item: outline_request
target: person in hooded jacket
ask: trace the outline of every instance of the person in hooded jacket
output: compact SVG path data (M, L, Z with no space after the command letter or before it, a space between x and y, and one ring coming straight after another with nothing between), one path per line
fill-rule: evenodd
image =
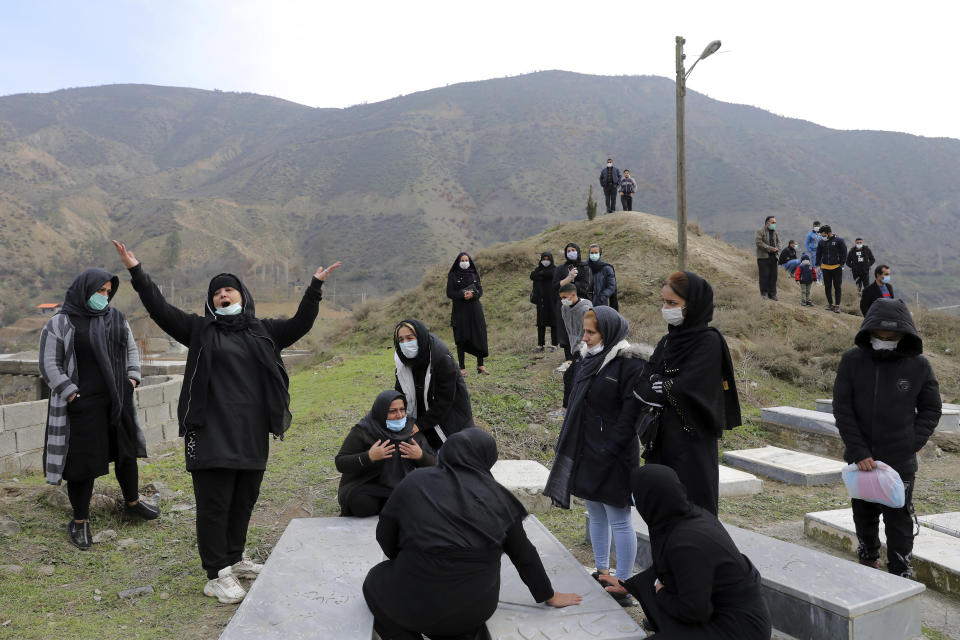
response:
M406 399L402 392L387 389L378 395L366 416L351 429L335 459L336 469L342 473L338 491L338 500L342 516L366 517L378 514L395 487L405 476L416 468L433 465L435 459L433 451L422 432L412 433L416 421L406 413Z
M559 297L560 287L572 283L576 286L578 298L589 300L592 298L593 280L592 272L582 259L581 251L578 245L573 243L568 243L564 250L566 261L557 267L553 277L553 285L558 297L555 310L558 321L558 328L560 332L560 344L564 349L565 361L572 361L573 355L571 350L576 344L570 342L567 328L563 322Z
M594 307L601 306L609 306L615 310L618 310L617 291L617 285L614 267L602 260L602 247L598 244L591 244L588 250L589 265L593 280L592 290L593 294L591 301Z
M611 593L630 593L639 600L649 624L658 640L768 640L772 634L770 615L761 593L761 576L748 557L742 554L716 516L691 503L675 471L663 465L647 464L631 472L631 486L636 508L648 527L653 565L648 569L622 582L609 576L600 579Z
M668 332L658 343L653 354L638 378L635 395L647 405L647 410L654 417L640 435L646 462L667 465L676 471L692 502L714 515L718 513L719 486L718 441L725 429L731 429L741 424L741 413L735 382L733 365L725 339L718 330L710 326L714 308L712 287L702 278L690 271L678 271L670 275L661 291L663 301L662 314L669 326Z
M179 436L184 437L186 468L192 475L196 509L197 547L208 580L203 591L223 603L237 603L247 594L236 578L255 578L262 566L242 556L250 517L257 499L268 457L270 434L282 438L290 423L288 380L280 352L309 332L318 312L322 284L340 263L318 268L294 316L289 319L257 319L253 297L236 275L225 273L217 275L209 283L203 316L187 313L168 303L135 256L124 244L114 240L114 246L131 275L133 285L151 318L162 330L189 349L178 407Z
M133 334L123 313L109 305L119 286L118 276L93 267L79 274L68 289L61 310L50 318L41 332L39 347L39 371L50 389L43 461L47 482L58 486L65 479L74 518L67 524L68 539L80 550L90 549L92 542L89 520L89 509L96 477L107 474L110 461L115 462L115 474L124 497L126 512L148 520L158 518L159 510L139 499L137 457L146 457L145 437L138 424L133 393L141 378L139 354Z
M556 270L556 266L551 252L542 252L537 267L530 273L530 278L533 282L530 301L536 305L537 311L538 351L544 351L545 343L546 329L550 327L550 332L552 349L555 350L559 339L557 311L559 303L557 292L553 285L553 277Z
M415 420L413 428L414 433L423 432L432 449L437 452L449 435L474 426L471 402L464 379L459 373L450 351L444 343L420 322L414 319L405 319L396 325L394 332L394 357L396 368L396 390L405 394L407 414Z
M928 360L922 355L923 344L903 299L878 299L870 307L855 338L855 346L844 353L838 368L833 391L833 413L844 447L844 461L856 464L861 472L876 469L876 461L882 461L897 471L904 483L906 503L901 509L856 499L852 500L853 517L859 544L858 555L861 564L880 569L879 518L883 516L886 535L888 572L912 578L911 556L914 536L912 495L918 466L916 455L936 429L942 410L938 381Z
M485 375L489 373L482 361L488 356L487 329L480 299L483 292L480 277L473 259L467 253L461 253L452 266L448 274L446 296L452 300L451 319L461 375L466 376L465 353L470 353L477 358L477 374Z
M858 294L862 294L864 288L868 286L869 282L869 273L870 269L876 261L871 249L864 243L862 238L856 238L854 246L849 250L846 260L846 266L851 269L852 274L858 290Z
M633 395L633 381L643 368L642 351L628 342L629 322L610 307L596 307L585 314L582 352L576 368L574 383L562 429L555 450L555 460L543 492L558 507L569 509L571 494L584 499L589 516L590 535L598 575L609 574L609 560L611 528L616 549L617 576L623 579L631 575L637 551L636 534L631 520L630 471L639 465L639 450L635 425L641 402ZM630 605L628 598L620 604Z
M535 601L557 607L579 604L581 596L555 592L534 546L526 536L522 523L527 514L520 501L494 479L490 471L497 458L496 442L492 436L476 427L451 435L438 455L437 465L412 472L397 485L381 513L377 527L377 540L388 559L370 569L363 585L363 595L374 618L374 628L383 640L422 640L425 633L433 640L473 640L498 607L500 587L501 557L506 552Z

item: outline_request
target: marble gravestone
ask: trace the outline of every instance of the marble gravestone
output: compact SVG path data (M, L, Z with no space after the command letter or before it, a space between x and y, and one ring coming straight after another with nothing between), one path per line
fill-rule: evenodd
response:
M841 471L847 463L806 453L796 452L771 446L761 448L723 452L723 459L726 464L789 484L809 486L842 482Z
M370 640L373 636L373 617L366 604L361 590L364 579L370 568L385 558L376 539L377 518L356 518L330 517L293 519L277 543L261 574L251 587L221 636L221 640L294 640L299 639Z
M935 530L955 537L960 538L960 512L950 512L946 513L919 516L918 519L921 525L928 527Z

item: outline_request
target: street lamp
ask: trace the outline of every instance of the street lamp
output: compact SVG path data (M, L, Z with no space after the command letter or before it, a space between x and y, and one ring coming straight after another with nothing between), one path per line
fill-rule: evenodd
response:
M698 62L716 52L721 46L721 40L715 40L708 44L689 70L685 71L683 62L686 57L682 50L686 40L681 36L676 36L676 124L677 146L677 213L678 235L678 254L679 270L686 270L686 199L685 176L685 141L684 102L686 90L686 79L692 72Z

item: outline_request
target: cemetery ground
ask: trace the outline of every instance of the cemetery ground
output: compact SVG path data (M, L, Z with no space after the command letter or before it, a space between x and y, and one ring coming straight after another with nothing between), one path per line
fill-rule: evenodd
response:
M94 508L91 521L95 535L110 529L118 535L82 553L66 541L67 507L52 504L53 487L46 487L40 474L0 482L0 512L20 522L20 534L3 540L0 574L0 638L38 639L65 636L79 638L216 638L237 607L219 604L201 593L205 578L196 553L192 488L179 450L162 452L141 464L141 487L160 482L162 519L152 522L129 521L112 509ZM251 523L248 548L253 558L263 561L291 518L336 515L338 475L332 461L347 431L368 408L377 392L393 385L391 351L358 349L305 369L292 376L291 392L294 423L283 442L275 441L260 498ZM501 458L525 458L549 463L560 424L546 415L560 403L561 380L553 370L562 358L559 354L491 356L492 377L467 376L478 423L498 437ZM726 522L830 553L837 553L804 537L802 519L806 512L845 507L849 504L842 486L803 488L765 480L763 493L748 497L721 499L721 516ZM960 510L960 468L955 454L944 452L942 457L922 464L915 500L919 514ZM591 548L584 540L584 508L576 505L568 511L553 509L538 516L586 567L593 564ZM924 634L930 638L960 638L960 605L956 599L928 590L924 596ZM751 406L746 408L747 424L724 436L721 449L737 449L763 445L763 432L755 423L760 412ZM814 398L801 398L790 386L766 380L761 403L809 406ZM119 492L111 475L97 481L96 492L119 500ZM120 592L149 585L153 592L129 598L118 597ZM630 613L641 616L638 606Z

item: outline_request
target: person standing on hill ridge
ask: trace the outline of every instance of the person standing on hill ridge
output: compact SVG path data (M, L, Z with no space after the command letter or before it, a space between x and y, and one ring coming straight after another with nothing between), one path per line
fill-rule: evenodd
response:
M579 333L575 341L571 341L567 337L572 334L564 324L564 319L561 310L560 291L562 287L568 284L574 284L578 298L590 300L592 296L593 282L592 271L583 261L581 251L578 245L574 243L568 243L564 250L566 261L558 266L553 277L553 284L558 296L556 311L560 333L560 344L564 349L565 361L569 363L573 360L572 348L579 339Z
M821 239L820 231L821 223L818 221L813 221L812 230L807 235L805 241L805 247L806 253L810 256L811 261L815 261L818 247ZM822 273L819 277L822 278Z
M633 196L637 189L637 182L631 177L629 169L625 169L623 173L623 177L620 182L619 187L619 192L621 199L621 203L624 211L632 211L632 206Z
M553 285L553 279L556 269L552 252L541 252L539 265L530 273L530 278L533 282L530 301L537 306L538 351L544 351L546 329L550 327L551 341L551 349L555 351L559 342L557 310L559 303L559 297Z
M894 298L894 291L891 282L891 268L887 265L883 264L874 269L875 281L864 289L860 301L860 308L863 315L866 316L871 305L877 300L883 298Z
M609 306L614 309L618 309L617 294L617 285L614 267L602 260L602 247L598 244L591 244L588 250L589 264L593 280L593 295L591 300L594 307L599 306Z
M452 300L450 324L453 330L461 375L466 376L465 352L475 356L477 360L477 373L484 376L489 373L483 363L488 354L486 323L480 299L483 293L480 276L473 260L467 253L460 253L448 273L446 296Z
M776 216L766 216L764 227L758 230L755 235L756 254L758 267L759 285L761 296L773 300L777 300L777 278L778 256L781 246L781 241L776 229Z
M813 306L810 295L812 283L817 280L817 269L811 265L810 259L807 254L803 254L801 258L800 263L796 268L794 276L796 281L799 285L801 292L801 306Z
M847 257L847 248L843 239L833 233L830 225L823 225L820 229L822 239L818 245L815 263L820 268L828 303L827 310L840 313L842 288L843 266Z
M606 165L601 171L599 181L605 195L606 209L606 213L614 213L616 206L616 198L621 182L621 173L613 164L612 158L608 158Z
M862 294L864 288L868 286L869 276L869 272L875 261L873 254L870 248L865 245L862 238L856 238L854 247L850 249L846 259L846 266L851 269L858 291L858 295Z

